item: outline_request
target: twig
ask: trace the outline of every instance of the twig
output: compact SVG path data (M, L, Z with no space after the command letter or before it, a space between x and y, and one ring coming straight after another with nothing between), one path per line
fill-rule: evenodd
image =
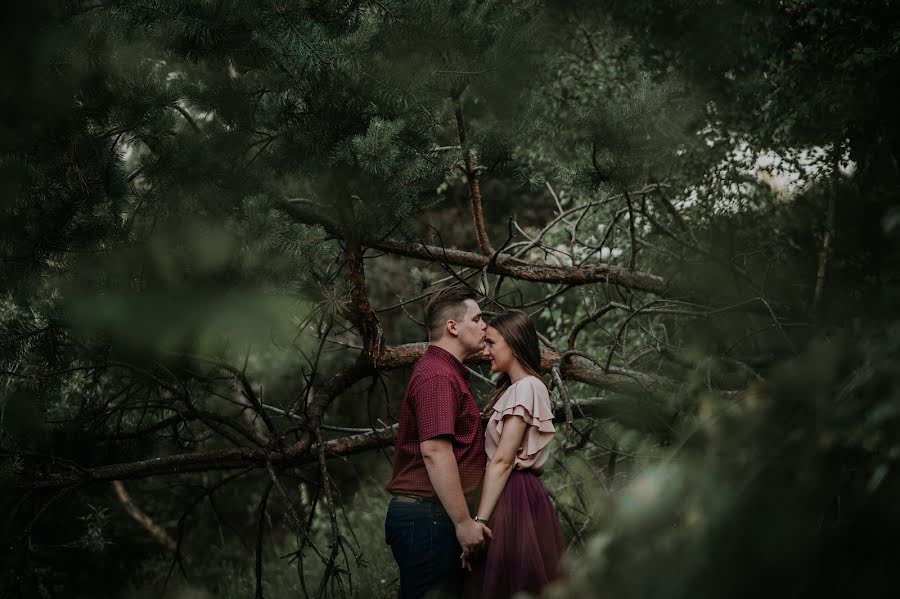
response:
M568 390L562 378L560 371L561 362L552 367L551 373L554 383L558 390L563 403L564 412L566 424L565 442L564 447L569 448L572 444L572 434L574 426L573 422L574 420L571 403L571 398Z
M113 486L120 502L123 506L128 514L158 542L171 551L176 550L176 542L165 530L158 525L137 506L127 492L122 482L117 480L113 482Z
M255 555L256 559L255 568L256 590L255 599L264 599L263 594L263 573L262 566L263 562L262 549L265 519L267 502L274 483L270 480L266 486L259 504L257 520L257 533Z
M198 126L191 115L189 113L179 102L175 102L173 106L185 119L194 131L199 134L201 132Z
M627 305L616 302L609 302L604 306L583 318L574 326L568 338L567 345L569 350L575 349L575 343L577 336L586 325L600 318L613 309L630 309Z
M325 455L325 445L322 440L321 429L317 426L315 433L318 446L319 463L321 482L323 486L325 501L329 516L333 542L330 555L325 565L325 569L319 586L318 595L320 599L324 597L328 580L335 565L335 560L341 544L341 538L338 526L328 474ZM340 573L336 573L337 584L342 588Z
M629 217L630 249L629 270L633 272L635 271L636 264L637 246L635 228L635 219L632 201L628 191L623 189L623 191L626 202Z

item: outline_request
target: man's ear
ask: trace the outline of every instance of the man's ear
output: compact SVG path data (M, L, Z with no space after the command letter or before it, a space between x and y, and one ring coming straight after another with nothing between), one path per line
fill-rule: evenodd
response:
M448 320L445 324L445 330L454 337L458 336L458 323L454 320Z

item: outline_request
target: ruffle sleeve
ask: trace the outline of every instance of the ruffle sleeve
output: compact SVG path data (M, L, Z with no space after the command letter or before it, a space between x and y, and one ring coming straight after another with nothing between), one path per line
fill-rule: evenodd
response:
M528 425L520 450L517 455L518 461L531 461L544 447L549 444L555 433L553 422L553 413L547 388L531 376L512 385L496 403L491 419L498 435L502 434L505 416L521 416Z

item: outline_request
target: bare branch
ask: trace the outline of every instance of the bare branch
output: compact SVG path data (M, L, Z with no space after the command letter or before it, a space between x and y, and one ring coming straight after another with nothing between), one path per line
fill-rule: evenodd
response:
M395 254L428 261L438 261L457 266L464 266L479 269L487 267L488 272L524 281L552 283L562 283L580 285L594 283L605 283L657 294L665 293L669 283L661 277L639 271L631 272L627 269L607 264L598 264L584 267L568 266L557 266L520 260L505 254L498 255L494 263L490 264L490 257L453 249L443 249L423 244L413 244L389 240L379 243L379 248Z
M471 150L467 143L466 132L463 119L461 103L458 99L455 111L456 126L462 154L464 170L468 183L474 223L477 240L482 253L488 256L496 254L490 242L484 221L480 184L476 167L473 160Z
M551 368L551 372L554 384L558 391L563 403L565 419L565 439L564 448L571 448L574 425L574 419L572 409L572 403L569 391L562 378L560 372L560 364L558 363Z
M325 503L329 516L329 520L332 536L331 552L325 565L325 570L321 579L318 594L319 598L324 598L328 580L335 568L335 563L341 543L340 535L326 462L325 451L325 445L322 440L321 430L318 426L315 431L318 448L318 456L321 484L324 490ZM337 579L340 586L340 575L337 573Z
M366 291L365 274L361 248L355 240L349 240L346 245L346 251L352 288L351 297L353 304L352 319L362 338L365 349L363 354L370 363L374 364L384 347L385 342L382 328L379 320L371 306Z
M636 234L635 229L635 219L632 201L630 196L627 190L623 190L624 195L626 202L629 218L630 249L629 270L633 272L635 270L637 250Z
M179 103L181 102L175 102L172 107L181 114L195 132L196 134L201 132L195 121L188 111Z
M615 302L609 302L604 306L585 317L574 326L568 338L567 345L569 350L575 349L575 343L577 336L585 326L598 319L613 309L630 309L627 305Z
M257 520L257 534L255 550L255 574L256 586L255 599L264 599L262 587L263 576L262 565L263 560L262 555L262 547L265 519L267 502L274 483L271 480L266 486L259 504Z
M638 271L631 273L628 269L606 264L600 264L584 267L564 267L520 260L501 253L487 269L490 273L530 282L565 283L579 285L594 283L603 283L662 295L668 290L668 282L660 276ZM490 255L482 255L455 249L436 247L421 243L411 243L385 238L362 240L364 245L397 255L449 265L467 267L481 270L491 262ZM311 208L309 202L285 200L280 203L281 207L298 222L321 225L334 234L338 234L337 226Z
M118 498L128 514L158 542L171 551L176 550L176 542L166 531L157 524L136 505L124 487L121 481L117 480L112 483Z
M832 177L832 188L828 199L825 216L825 229L818 257L818 267L816 277L816 282L812 304L812 313L816 312L821 302L824 290L827 265L834 233L834 227L838 190L839 164L842 145L837 143L832 152L833 156Z

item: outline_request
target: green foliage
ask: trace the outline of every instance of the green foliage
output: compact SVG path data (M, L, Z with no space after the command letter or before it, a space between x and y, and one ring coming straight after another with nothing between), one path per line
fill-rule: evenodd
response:
M876 131L897 130L893 107L897 102L896 92L887 74L893 70L900 52L895 26L900 15L892 2L853 3L797 1L785 2L689 2L605 3L612 14L628 27L647 31L645 48L648 58L662 70L679 67L719 96L731 122L740 123L769 145L822 144L851 138L851 145L872 142Z
M683 442L676 458L644 472L618 496L608 498L602 532L592 540L585 555L572 564L572 580L551 596L582 596L687 597L702 593L718 596L748 597L769 594L811 597L854 595L862 589L868 596L889 597L898 591L889 556L883 550L900 527L900 515L896 508L897 479L886 478L900 450L895 446L898 405L896 371L897 327L873 337L863 370L856 370L855 344L841 339L818 345L796 360L780 368L766 385L756 388L744 403L723 407L710 400L696 429ZM654 576L630 576L626 573L650 571Z
M492 293L485 312L524 305L553 346L567 348L572 327L612 302L618 305L583 327L574 348L635 380L629 395L573 382L572 396L594 402L569 431L581 448L567 453L559 442L544 480L557 501L570 547L570 581L556 591L559 596L885 596L897 586L877 545L897 535L897 304L900 300L896 97L897 13L892 3L784 2L353 2L239 3L199 1L45 2L18 4L0 27L9 47L0 62L10 88L2 95L0 246L0 483L6 508L9 487L55 472L235 446L266 428L249 415L238 374L246 374L283 429L304 430L310 393L356 357L342 349L358 347L345 249L347 239L389 237L473 248L462 150L470 150L479 175L490 239L516 253L540 233L542 243L522 256L548 265L634 267L670 281L665 297L654 297L600 284L558 288L456 269ZM221 473L190 473L126 482L140 506L171 534L183 533L180 566L126 514L106 487L12 502L2 538L12 538L1 591L28 597L150 596L167 581L175 597L247 597L255 592L253 557L264 475L250 474L186 510ZM329 466L343 505L340 526L350 552L341 557L357 596L393 596L397 573L381 536L387 473L381 454ZM418 297L451 277L445 266L380 255L365 253L366 290L390 344L424 340ZM323 417L326 423L361 427L395 419L406 373L375 376L343 394ZM297 595L296 546L281 497L272 492L264 528L263 587L266 598ZM318 466L284 472L293 501L311 512ZM815 304L816 270L831 200L837 205L824 294ZM774 156L771 176L793 169L801 179L787 193L766 184L758 159ZM320 501L312 516L312 541L327 549L332 532ZM329 229L293 220L282 208L287 199L327 221ZM313 589L325 568L308 547L301 561ZM227 428L225 435L191 417L202 412ZM675 384L660 391L645 383L650 375ZM477 378L476 394L484 400L492 388ZM557 228L542 229L567 209Z

